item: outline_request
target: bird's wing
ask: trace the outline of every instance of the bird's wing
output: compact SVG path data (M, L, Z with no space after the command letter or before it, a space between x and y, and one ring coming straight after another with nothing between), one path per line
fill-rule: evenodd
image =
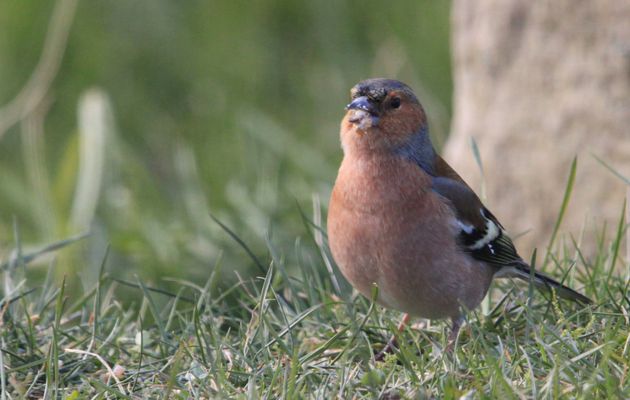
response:
M460 229L459 234L459 240L462 248L478 260L483 261L498 268L524 263L518 254L511 240L495 217L482 203L475 193L462 181L443 176L432 177L432 190L447 200L452 208L457 219L457 223Z
M557 281L537 271L532 271L530 266L519 256L510 238L494 215L484 206L476 194L444 160L437 156L434 165L437 176L432 176L432 189L448 201L456 216L460 231L459 235L460 242L464 249L477 259L485 262L497 268L497 276L514 277L533 282L536 287L545 290L554 290L560 297L586 304L591 304L592 300Z

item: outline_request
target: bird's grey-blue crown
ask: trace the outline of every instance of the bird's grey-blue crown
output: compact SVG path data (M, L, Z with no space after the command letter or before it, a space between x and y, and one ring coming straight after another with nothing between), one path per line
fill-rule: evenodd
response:
M411 88L402 82L396 80L383 78L374 78L361 81L352 88L351 93L352 98L363 96L367 96L370 100L378 102L382 101L390 91L400 91L405 93L409 99L416 103L419 103Z

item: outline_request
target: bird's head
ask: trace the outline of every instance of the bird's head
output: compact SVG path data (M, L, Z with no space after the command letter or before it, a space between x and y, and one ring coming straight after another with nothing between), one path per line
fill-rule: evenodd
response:
M344 150L349 151L355 150L362 151L391 151L397 149L413 140L415 135L426 135L426 115L421 105L412 90L404 83L390 79L376 78L360 82L351 89L351 101L346 107L347 112L341 123L341 139Z

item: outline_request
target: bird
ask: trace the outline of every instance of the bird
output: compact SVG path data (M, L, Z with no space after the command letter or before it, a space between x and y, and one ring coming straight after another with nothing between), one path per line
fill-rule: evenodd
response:
M467 311L475 309L484 298L494 278L513 277L532 282L539 289L553 291L560 297L584 304L593 303L589 298L538 271L534 271L520 256L506 230L465 181L436 152L429 135L427 116L417 97L408 85L394 79L374 78L359 82L350 91L351 100L341 121L340 136L343 157L330 197L327 220L328 241L332 256L345 278L363 295L370 299L374 286L378 286L376 302L385 307L402 311L404 315L399 330L408 322L411 316L433 320L450 319L452 323L447 341L450 347L455 342Z

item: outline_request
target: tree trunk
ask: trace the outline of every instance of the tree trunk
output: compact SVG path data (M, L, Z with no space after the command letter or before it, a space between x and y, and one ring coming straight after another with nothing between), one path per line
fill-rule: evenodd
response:
M545 249L559 211L572 159L578 156L578 169L573 195L562 227L578 240L584 225L587 232L601 228L601 221L607 219L610 233L619 221L626 189L625 183L605 168L595 157L599 157L624 176L630 179L630 0L560 0L534 1L510 0L453 0L454 98L454 118L452 132L445 150L446 158L477 191L481 186L481 176L469 144L471 136L478 144L485 176L487 205L513 235L529 232L515 241L526 259L533 246ZM587 249L594 250L595 237L589 234L584 241Z

